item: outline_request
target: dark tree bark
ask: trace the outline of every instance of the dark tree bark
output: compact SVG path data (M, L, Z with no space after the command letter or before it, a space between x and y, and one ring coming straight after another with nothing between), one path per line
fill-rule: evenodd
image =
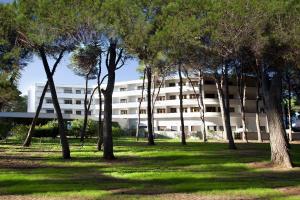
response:
M236 148L233 137L232 132L230 120L230 110L229 93L228 75L228 66L226 63L224 66L224 94L222 99L224 100L223 106L224 104L224 112L226 128L227 137L229 142L229 149L236 149Z
M145 79L146 73L146 69L145 67L143 74L143 79L142 90L142 94L141 98L139 102L138 115L138 120L136 132L136 141L140 140L139 139L140 122L141 121L140 117L141 111L141 106L144 96Z
M203 126L203 131L202 129L203 135L203 142L207 142L206 130L205 117L205 111L203 95L204 80L203 76L203 72L200 68L199 73L199 81L198 85L199 91L199 96L201 111L200 110L201 114L201 118Z
M224 100L222 86L223 85L217 76L216 78L215 76L215 80L217 92L219 101L221 115L223 127L224 134L225 138L223 139L228 140L227 133L227 129L225 128L226 126L225 120L224 105Z
M114 88L115 80L115 72L118 61L116 62L120 57L122 53L121 51L118 59L117 56L117 45L116 41L110 41L110 46L109 46L107 58L109 57L109 59L106 63L108 73L108 77L106 89L101 91L103 92L104 98L104 110L103 131L103 155L104 159L110 160L115 159L115 157L113 152L113 148L112 127L112 96Z
M153 130L152 119L152 101L151 94L152 72L151 67L147 66L146 67L147 83L147 114L148 132L148 145L152 145L156 144L154 142Z
M42 107L43 101L48 88L48 81L47 81L43 89L39 102L37 109L35 113L35 115L32 121L30 128L28 132L25 140L23 144L24 147L29 147L31 145L32 137L34 133L35 126L37 122L40 111ZM58 65L62 58L65 51L66 50L62 50L55 62L52 69L51 74L53 76Z
M182 89L183 91L182 84L183 84L182 75L181 64L178 65L179 82L179 93L180 109L180 113L181 129L181 141L182 145L186 145L185 129L184 125L183 110L183 93Z
M286 133L284 128L283 121L281 113L281 86L282 82L281 79L282 77L280 72L276 72L270 80L266 72L263 76L263 80L262 84L263 88L263 94L266 101L265 107L269 125L270 135L271 157L271 161L273 165L286 168L292 168L292 163L289 152L287 142L285 138Z
M47 59L46 54L43 47L40 47L39 49L39 53L42 59L43 63L44 69L46 73L51 93L53 105L57 116L59 129L60 139L62 147L62 155L64 159L68 159L71 158L70 153L70 151L68 141L66 135L64 122L60 107L58 100L54 82Z

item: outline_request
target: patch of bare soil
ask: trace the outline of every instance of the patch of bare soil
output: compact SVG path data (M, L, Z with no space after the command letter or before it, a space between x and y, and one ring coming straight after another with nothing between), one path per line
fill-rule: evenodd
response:
M0 168L18 169L31 169L45 167L40 162L33 160L25 160L16 158L12 156L13 157L7 156L2 156L0 160Z
M272 163L268 162L251 162L253 163L248 163L248 166L252 168L259 169L263 169L275 171L299 171L300 169L300 167L296 166L292 168L287 168L289 169L279 167L277 166L272 165Z
M293 196L296 195L300 195L300 187L296 187L296 186L294 187L287 187L279 188L278 190L282 192L287 196L291 196L289 195Z

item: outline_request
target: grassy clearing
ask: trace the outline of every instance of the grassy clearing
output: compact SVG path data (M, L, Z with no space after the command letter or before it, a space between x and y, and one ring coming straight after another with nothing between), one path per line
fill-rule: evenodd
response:
M45 141L41 143L35 142L31 148L24 148L10 140L7 144L0 144L0 199L15 199L23 195L21 199L173 199L300 199L300 168L289 170L276 170L268 168L253 167L253 162L261 163L269 161L269 144L237 144L237 151L227 149L227 144L219 143L210 143L204 144L197 142L189 142L187 146L182 146L178 141L164 139L156 141L158 145L152 146L147 146L145 141L137 142L130 138L120 138L115 141L115 153L117 160L108 162L101 159L101 152L97 152L93 140L89 140L83 148L77 141L71 140L72 159L67 161L61 159L60 148L58 141ZM300 144L291 146L293 159L298 166L300 165Z

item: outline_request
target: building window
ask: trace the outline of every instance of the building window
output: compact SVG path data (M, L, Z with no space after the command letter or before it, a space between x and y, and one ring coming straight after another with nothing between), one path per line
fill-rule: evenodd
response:
M229 110L229 112L235 112L235 111L234 107L230 107Z
M142 101L145 101L145 98L143 96L143 100L140 96L137 100L139 103L142 99Z
M207 126L207 130L212 131L216 131L217 130L217 126Z
M199 94L190 94L190 99L194 99L199 98Z
M51 98L47 98L46 101L47 104L52 104L52 99Z
M66 88L65 90L64 88L64 93L67 93L72 94L72 89L70 88Z
M182 99L187 99L187 95L182 95Z
M177 109L175 108L170 108L170 113L177 113Z
M120 99L120 103L127 103L127 99Z
M64 102L64 104L72 104L72 100L70 99L65 99Z
M170 87L175 87L176 85L176 83L174 82L172 82L167 85Z
M81 94L81 90L76 90L76 94Z
M175 100L176 98L176 96L174 95L172 95L168 98L171 100Z
M199 112L200 111L199 107L192 107L190 108L191 112Z
M205 93L205 98L215 98L215 94L211 93Z
M157 99L157 101L164 101L165 100L165 96L158 96Z
M88 111L87 114L90 115L92 114L91 111Z
M212 106L208 107L210 106L206 107L206 112L216 112L216 107L210 107Z
M260 126L260 128L262 132L266 132L266 127L264 126Z
M204 84L211 85L215 84L216 83L212 80L204 80Z
M64 110L64 114L72 114L72 110Z
M193 86L197 86L198 85L198 81L191 81L191 85Z
M185 113L189 112L186 110L188 110L185 106L183 109L184 114Z
M121 110L120 113L122 115L126 115L127 114L127 110Z
M229 94L229 99L234 99L234 95L233 94Z
M221 112L221 107L217 107L217 111L220 112Z
M219 126L219 131L224 131L224 127L223 126Z
M166 126L158 126L158 131L164 131L168 128Z
M177 126L171 126L171 131L177 131Z
M79 105L81 104L81 100L76 100L76 104Z
M77 110L76 113L76 115L81 115L82 112L79 110Z
M142 90L143 88L143 86L139 86L138 85L137 90Z
M191 126L191 131L195 132L196 131L201 131L201 126Z
M141 109L140 112L140 114L146 114L146 110L145 109Z
M120 88L120 91L126 91L126 88Z
M157 113L165 113L165 109L163 109L159 108L161 109L157 109Z
M46 113L54 113L54 109L48 109L47 108Z

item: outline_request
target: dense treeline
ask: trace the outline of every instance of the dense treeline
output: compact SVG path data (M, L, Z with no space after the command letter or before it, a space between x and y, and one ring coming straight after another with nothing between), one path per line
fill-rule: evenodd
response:
M131 57L138 58L144 66L143 73L147 83L143 84L146 89L148 125L148 145L154 145L153 120L153 107L155 100L151 83L156 81L155 74L179 73L180 81L184 73L188 78L190 73L197 74L197 84L194 88L197 97L200 113L199 120L205 125L205 120L202 91L203 87L203 76L210 76L216 84L224 128L230 149L236 149L232 134L230 118L229 91L229 82L233 79L237 81L238 91L241 107L243 130L243 140L247 141L245 116L246 82L247 76L257 79L257 124L260 141L259 106L263 101L270 129L271 162L275 165L289 168L293 166L289 153L289 144L282 116L283 92L287 97L287 107L289 119L291 117L291 98L298 95L298 77L293 75L299 73L300 43L300 1L288 0L279 0L263 1L253 0L223 1L205 0L201 1L195 0L188 1L182 0L167 1L161 0L150 1L142 0L124 0L94 1L62 0L50 1L20 0L8 5L1 5L1 9L7 11L0 14L1 23L7 26L1 26L1 31L9 38L14 38L13 47L29 53L37 55L41 58L48 81L45 88L50 87L52 100L56 112L62 148L63 158L70 158L70 151L60 107L57 98L53 76L56 67L63 56L67 53L73 53L73 61L72 65L81 75L86 77L86 84L91 77L97 78L98 88L92 93L98 92L100 99L100 109L104 102L103 120L100 110L99 119L99 135L98 150L103 143L103 158L108 159L114 159L112 131L112 97L115 81L115 72ZM185 138L182 99L182 80L180 83L180 115L182 128L181 132L182 144L186 143ZM51 69L48 62L50 58L54 58L56 65ZM85 108L86 119L89 106L86 97ZM24 58L24 53L15 56L21 62ZM100 88L102 81L107 81L106 88ZM85 128L83 127L81 135L83 141ZM102 74L102 68L106 68L107 74ZM11 47L3 50L11 53ZM204 134L203 141L207 141ZM30 138L26 145L30 145ZM101 93L104 97L102 102Z

